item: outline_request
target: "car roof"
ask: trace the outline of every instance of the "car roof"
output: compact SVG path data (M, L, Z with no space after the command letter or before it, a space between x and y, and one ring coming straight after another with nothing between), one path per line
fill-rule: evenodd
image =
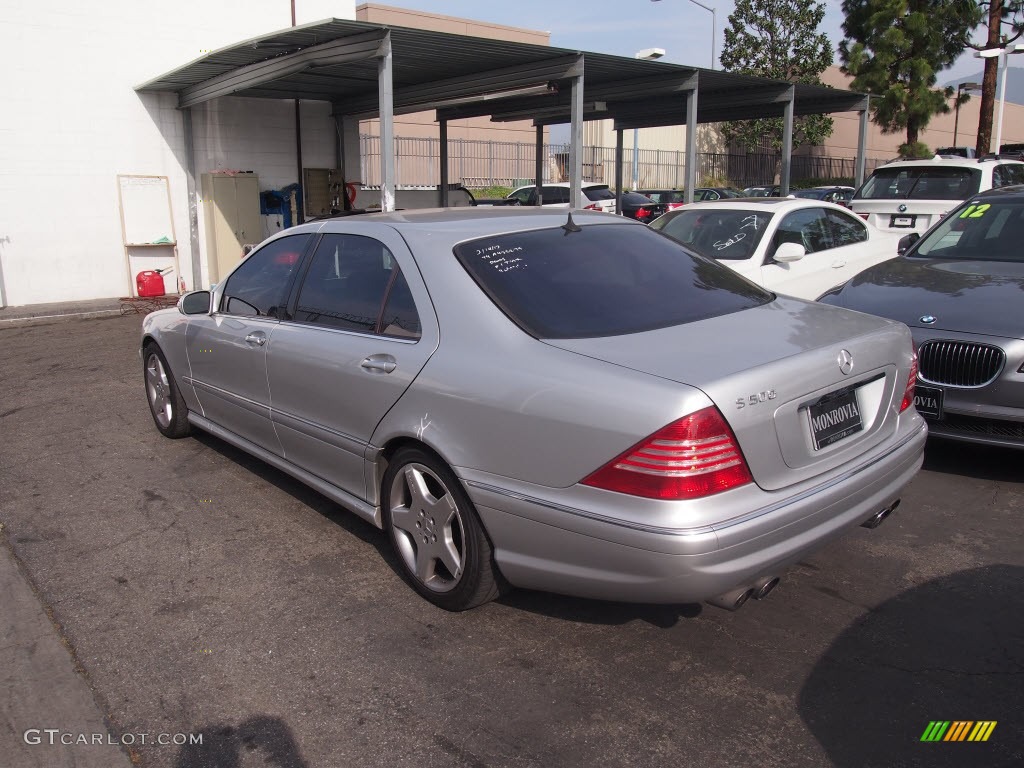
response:
M1002 202L1020 202L1024 201L1024 185L1015 185L992 189L976 195L972 195L969 199L975 199L979 197L983 197L987 200L995 199Z
M581 186L583 189L598 188L606 188L610 185L602 183L593 183L583 182ZM540 186L545 187L570 187L570 182L545 182ZM513 191L517 191L520 189L531 189L536 187L535 183L518 187Z
M902 160L894 160L876 168L875 172L894 167L929 167L942 166L977 167L998 162L1020 163L1020 160L1009 158L1002 158L989 156L981 158L967 158L946 155L948 156L938 156L928 159Z
M571 214L574 223L583 225L602 224L618 224L632 226L647 226L626 217L596 211L562 208L503 206L468 207L415 209L384 213L374 213L319 221L287 229L288 234L311 232L329 233L333 231L356 232L363 223L389 225L400 231L427 230L435 234L440 231L437 224L445 224L444 231L452 243L507 232L554 228L564 225Z
M668 212L665 216L672 216L697 209L707 210L714 209L762 209L768 211L788 210L803 208L819 208L823 207L843 211L850 216L850 211L843 207L822 200L809 198L747 197L745 198L733 198L708 201L695 202L677 210Z

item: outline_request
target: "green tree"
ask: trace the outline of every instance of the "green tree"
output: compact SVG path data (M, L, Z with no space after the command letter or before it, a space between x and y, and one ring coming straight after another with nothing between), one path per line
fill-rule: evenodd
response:
M846 17L843 26L846 37L839 46L843 71L854 77L850 88L874 95L871 101L873 117L884 133L906 132L906 147L913 149L920 146L919 135L934 114L949 113L954 88L935 89L937 74L951 65L968 46L972 32L981 20L981 11L975 0L844 0L842 7Z
M826 35L817 31L825 12L824 4L815 0L737 0L725 32L725 43L720 59L724 70L797 83L820 84L819 75L833 63L832 45ZM766 148L781 149L783 126L781 117L724 123L722 129L726 138L739 144L749 151ZM832 119L824 114L794 118L793 147L803 144L820 144L832 133Z

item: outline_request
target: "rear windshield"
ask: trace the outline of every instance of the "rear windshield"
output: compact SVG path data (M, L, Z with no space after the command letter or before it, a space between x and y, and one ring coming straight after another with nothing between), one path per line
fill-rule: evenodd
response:
M689 323L706 318L731 313L770 302L774 296L723 266L686 251L681 245L641 225L612 224L583 226L579 231L567 231L565 227L496 235L460 244L454 250L458 260L497 306L526 332L538 338L577 338L614 336Z
M685 202L685 192L680 190L674 191L644 192L638 192L656 203L666 203Z
M651 198L638 193L632 193L626 192L622 194L622 202L631 205L650 205L657 203Z
M590 201L609 200L615 200L615 194L607 187L597 187L595 188L588 188L583 190L584 194Z
M983 199L973 201L949 214L940 225L928 233L907 256L941 259L955 259L1024 262L1024 250L1020 247L1024 239L1024 201L987 202Z
M830 190L810 189L805 189L803 190L798 190L791 192L792 196L796 198L815 199L822 200Z
M885 199L962 200L979 192L981 177L980 169L947 166L943 167L894 167L877 169L854 197L860 200Z
M742 260L750 258L754 253L773 215L759 210L735 209L703 209L696 207L667 214L650 223L650 227L688 246L699 253L712 258L726 260Z

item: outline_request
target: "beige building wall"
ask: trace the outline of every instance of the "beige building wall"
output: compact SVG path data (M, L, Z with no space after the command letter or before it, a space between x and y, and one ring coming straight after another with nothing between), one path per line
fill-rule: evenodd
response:
M366 22L540 45L550 45L550 33L394 7L372 3L366 3L356 7L356 20ZM448 139L469 139L500 142L534 143L537 138L531 121L520 121L508 123L493 123L487 117L453 120L448 123ZM397 137L438 139L438 128L433 111L395 116L395 133ZM379 136L379 122L374 120L360 122L360 133Z
M834 129L832 136L821 145L810 150L812 154L839 157L855 157L858 145L859 113L838 113L833 115ZM897 156L899 145L906 141L905 133L883 134L875 123L869 122L866 157L870 159L891 159ZM920 139L931 149L954 145L955 109L948 114L934 116L925 130L921 132ZM956 145L974 147L976 143L980 104L980 95L974 94L969 101L961 106L956 135ZM1002 144L1024 142L1024 106L1006 103L1004 110ZM830 67L822 76L822 82L833 87L849 89L851 78L841 72L838 67ZM998 116L998 101L995 109ZM993 129L993 145L995 133Z

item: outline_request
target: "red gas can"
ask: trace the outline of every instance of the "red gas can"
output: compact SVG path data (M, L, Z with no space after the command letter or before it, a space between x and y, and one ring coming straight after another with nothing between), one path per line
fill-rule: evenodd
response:
M151 297L164 296L166 292L162 274L158 271L147 270L137 274L136 278L137 290L138 297Z

